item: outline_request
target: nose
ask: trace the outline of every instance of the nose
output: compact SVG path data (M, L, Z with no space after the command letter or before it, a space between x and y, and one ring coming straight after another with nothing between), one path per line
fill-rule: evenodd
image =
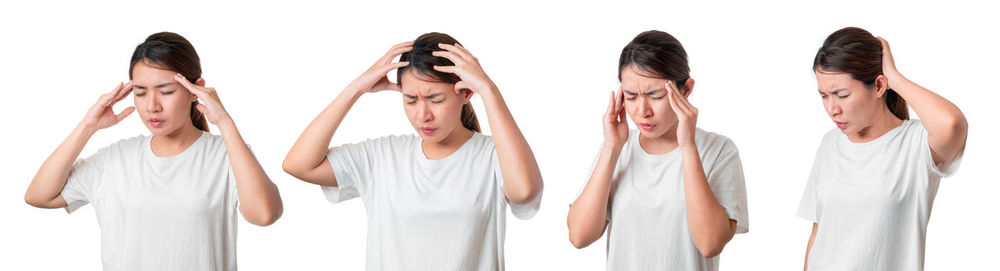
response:
M643 96L644 97L639 97L636 102L636 110L635 115L638 116L645 118L651 117L653 115L653 111L649 102L647 98Z
M840 115L842 112L841 105L840 107L840 102L835 98L830 98L825 101L825 106L828 113L831 117Z
M148 93L146 101L146 111L151 112L160 112L162 109L161 105L159 102L158 94L156 92L152 91L148 91Z
M433 120L434 116L432 112L429 107L428 103L424 102L420 102L419 104L420 104L417 111L417 117L424 122L429 122Z

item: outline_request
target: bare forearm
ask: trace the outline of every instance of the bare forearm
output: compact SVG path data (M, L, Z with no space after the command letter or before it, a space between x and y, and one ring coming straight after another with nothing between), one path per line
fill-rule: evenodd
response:
M283 168L293 175L300 174L318 167L324 160L334 133L353 105L359 98L362 92L356 91L356 88L349 86L340 93L337 98L322 111L320 115L313 120L297 140L287 155L283 163Z
M890 84L894 89L913 109L920 118L921 121L928 131L930 137L935 137L939 135L945 137L959 137L964 138L967 130L967 121L964 115L958 107L943 97L915 83L895 72L894 79Z
M504 191L510 200L517 203L522 203L530 201L536 197L542 190L543 183L539 169L533 153L499 92L494 90L481 92L486 108L489 123L493 136L501 169L504 179Z
M814 223L812 228L812 232L807 244L806 255L805 254L804 266L803 270L808 270L808 262L809 254L813 245L818 229L818 224Z
M692 146L682 148L683 164L683 176L688 227L695 244L705 257L712 257L720 253L722 249L734 234L732 230L731 222L723 207L719 203L709 185L696 147Z
M45 161L40 168L26 191L25 199L27 203L40 208L57 208L65 206L65 202L58 199L73 167L73 164L90 138L98 129L87 127L82 121Z
M567 224L569 229L571 242L578 248L585 247L600 238L604 231L607 223L607 212L613 175L621 149L612 147L606 147L602 149L597 163L582 193L570 207Z
M277 187L269 178L257 159L253 155L238 130L234 122L230 120L218 125L222 134L236 182L242 210L244 215L251 223L263 226L270 225L280 217L283 211L283 205Z

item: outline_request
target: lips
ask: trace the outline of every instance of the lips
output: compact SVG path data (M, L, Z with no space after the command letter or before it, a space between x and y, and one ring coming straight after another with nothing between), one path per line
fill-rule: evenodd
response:
M154 128L158 128L162 126L165 121L160 119L155 118L151 118L148 122L149 122L150 126Z
M657 125L645 123L640 123L639 125L639 129L640 128L647 131L652 130Z
M434 133L437 129L435 128L424 127L420 128L421 133L425 135L430 135Z
M839 129L843 129L845 128L847 124L846 122L842 122L834 121L837 126Z

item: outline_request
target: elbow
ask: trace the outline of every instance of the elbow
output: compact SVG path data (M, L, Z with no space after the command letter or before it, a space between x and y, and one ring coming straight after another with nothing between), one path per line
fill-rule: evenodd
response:
M259 212L260 213L246 219L250 222L255 225L263 227L271 225L275 223L281 216L283 212L282 208L278 207L277 210L270 210Z
M960 113L955 116L949 119L949 126L954 134L959 135L963 135L967 134L968 128L968 122L963 114Z
M715 257L721 254L726 244L728 243L729 239L722 236L715 237L707 237L702 242L695 242L696 247L702 256L706 258L710 258Z
M724 247L724 245L718 245L714 246L698 246L698 249L702 256L706 258L712 258L717 256L720 255Z
M541 195L543 188L542 182L540 179L528 185L523 189L515 189L508 194L507 196L510 201L517 204L526 204L531 202Z
M286 158L283 162L282 164L282 168L285 172L294 177L299 178L299 172L302 172L296 167L295 163L290 160L290 159Z
M30 190L28 190L25 194L24 200L28 205L39 208L49 208L48 206L50 201L51 201L37 195Z
M571 221L567 221L568 223L569 238L571 242L575 248L580 249L587 247L595 241L600 238L601 232L595 234L593 231L586 229L580 225L576 225Z
M40 207L40 205L37 199L31 195L30 190L27 194L26 192L24 199L27 204L34 207Z
M595 240L591 240L591 238L588 238L582 234L577 231L573 231L571 228L570 231L569 237L570 241L575 248L580 249L584 248L590 245Z

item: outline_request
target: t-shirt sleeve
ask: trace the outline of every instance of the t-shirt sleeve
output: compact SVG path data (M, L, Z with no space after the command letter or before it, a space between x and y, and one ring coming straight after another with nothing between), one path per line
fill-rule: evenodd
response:
M727 140L719 156L706 177L713 193L726 212L730 219L737 221L736 233L746 233L749 229L749 224L747 204L747 195L744 175L740 158L736 146L732 142Z
M105 150L103 149L90 157L78 159L74 162L73 168L68 177L66 183L61 192L61 195L68 205L64 208L68 213L71 213L83 206L87 205L95 196L95 190L101 179L103 174L103 166L105 162Z
M388 144L388 138L380 138L378 139L371 139L357 143L344 145L332 148L328 152L327 157L337 181L337 186L321 186L323 193L330 202L336 203L358 197L364 192L371 177L375 153L379 147L379 144Z
M494 174L500 186L500 191L506 204L510 206L511 212L517 219L526 220L532 218L537 213L540 208L541 199L543 194L541 191L529 202L522 204L515 203L506 198L503 187L504 187L504 180L499 161L495 149L492 154L491 160L493 167Z
M822 146L817 151L812 168L803 193L797 213L798 216L802 218L813 222L814 223L819 223L821 212L821 206L818 201L818 191L816 187L819 177L820 172L819 172L822 161L820 161Z
M935 164L933 160L933 156L931 152L928 137L928 131L920 124L916 125L920 132L919 141L921 152L922 159L931 173L942 178L949 177L958 171L965 150L964 146L954 157L947 161Z

